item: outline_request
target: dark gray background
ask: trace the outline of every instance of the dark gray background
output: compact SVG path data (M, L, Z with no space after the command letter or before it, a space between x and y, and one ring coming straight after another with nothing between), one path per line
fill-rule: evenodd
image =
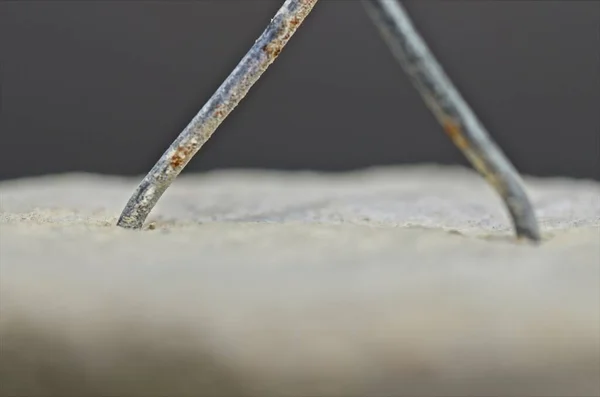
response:
M262 31L282 1L222 0L218 1L6 1L0 2L0 39L2 106L0 125L0 179L69 171L86 171L115 174L144 174L225 78ZM377 165L430 162L466 164L458 150L448 141L388 51L357 0L322 0L272 67L187 167L186 172L231 167L344 170ZM560 175L599 179L600 125L600 3L596 1L492 1L420 0L405 3L414 20L453 80L521 172L537 175Z

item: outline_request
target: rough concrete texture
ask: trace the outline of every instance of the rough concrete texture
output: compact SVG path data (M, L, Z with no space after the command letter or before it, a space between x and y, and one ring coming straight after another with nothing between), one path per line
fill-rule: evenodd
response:
M600 183L559 179L525 179L545 235L540 247L514 241L502 203L480 177L467 170L430 167L377 169L336 175L260 172L220 172L179 178L151 214L152 230L128 231L112 226L138 180L88 175L55 176L0 183L0 396L503 396L600 396Z

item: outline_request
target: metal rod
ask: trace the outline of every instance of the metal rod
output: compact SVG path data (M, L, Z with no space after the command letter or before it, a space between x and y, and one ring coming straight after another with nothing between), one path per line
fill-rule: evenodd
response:
M517 171L490 136L446 74L414 26L404 8L397 0L363 0L366 9L392 52L412 82L447 134L477 170L489 182L502 198L510 213L517 236L539 242L540 233L534 210L524 188L523 183Z
M141 182L127 204L118 220L117 225L126 228L141 228L148 215L162 195L187 164L223 121L238 104L278 55L319 0L286 0L262 34L236 67L209 100L176 139Z

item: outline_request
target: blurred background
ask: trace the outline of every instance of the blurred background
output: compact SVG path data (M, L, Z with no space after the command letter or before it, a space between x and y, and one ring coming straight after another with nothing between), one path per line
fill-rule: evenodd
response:
M0 58L1 96L0 137L0 179L76 171L130 175L144 175L215 90L258 37L281 4L282 0L174 1L4 1L0 2ZM185 173L222 168L262 168L340 171L380 165L416 163L467 164L458 150L449 142L401 70L357 0L322 0L267 73L186 168ZM420 0L404 2L417 26L461 92L520 171L530 175L600 179L600 1L448 1Z

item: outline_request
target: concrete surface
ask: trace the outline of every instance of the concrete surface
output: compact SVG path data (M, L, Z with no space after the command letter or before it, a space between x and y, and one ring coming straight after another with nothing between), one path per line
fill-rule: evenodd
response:
M545 234L541 246L514 242L507 217L499 200L482 179L468 170L430 167L376 169L348 174L225 172L180 176L150 216L151 230L126 231L112 225L139 180L76 174L0 183L0 396L203 396L596 396L600 395L600 183L559 179L525 179Z

